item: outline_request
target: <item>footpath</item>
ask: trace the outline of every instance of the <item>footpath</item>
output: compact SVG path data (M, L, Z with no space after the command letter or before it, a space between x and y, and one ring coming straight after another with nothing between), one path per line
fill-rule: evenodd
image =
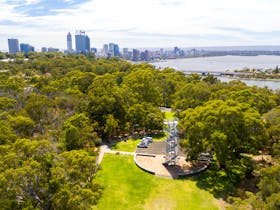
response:
M100 165L104 156L105 153L116 154L126 155L130 155L134 156L135 154L134 152L130 152L120 151L111 150L109 146L107 145L103 145L100 147L100 151L97 159L97 164Z

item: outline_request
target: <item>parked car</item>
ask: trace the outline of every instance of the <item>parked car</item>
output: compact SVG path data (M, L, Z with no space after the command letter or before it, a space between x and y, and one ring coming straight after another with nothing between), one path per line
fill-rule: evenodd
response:
M200 153L198 157L198 160L205 161L212 161L213 159L213 155L212 155L209 153Z
M148 143L152 143L153 141L152 137L145 137L141 140L143 141L144 140L148 141Z
M142 141L136 146L139 148L147 148L148 146L148 142Z

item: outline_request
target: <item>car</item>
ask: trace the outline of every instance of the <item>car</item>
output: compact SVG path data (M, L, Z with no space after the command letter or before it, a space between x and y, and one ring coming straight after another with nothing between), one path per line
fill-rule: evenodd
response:
M147 148L148 147L148 143L142 141L136 146L139 148Z
M152 143L153 141L152 137L145 137L141 140L144 141L148 141L148 143Z
M200 153L198 159L198 160L205 161L212 161L213 159L213 155L212 155L209 153Z

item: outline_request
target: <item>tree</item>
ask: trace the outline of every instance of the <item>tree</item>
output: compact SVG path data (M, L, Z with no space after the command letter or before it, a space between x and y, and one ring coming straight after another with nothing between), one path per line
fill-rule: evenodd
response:
M0 97L0 109L3 110L8 110L14 108L17 103L18 102L14 99L6 97Z
M183 72L175 71L174 69L166 68L165 69L159 72L157 76L157 84L160 89L161 94L162 98L162 106L167 107L171 107L172 103L173 105L174 95L178 89L179 89L186 84L187 80Z
M15 131L19 137L26 137L31 136L34 128L35 123L34 122L31 118L23 116L18 116L14 117L10 117L10 120L9 118L12 127Z
M49 111L50 107L50 103L47 97L43 95L32 93L27 98L25 108L30 117L35 121L38 126L40 132L43 133L44 133L44 128L43 130L44 124L48 122Z
M4 209L41 209L45 210L58 209L87 209L96 204L102 193L102 188L96 183L94 179L97 168L95 161L95 154L80 150L75 150L58 154L58 149L48 141L44 140L33 141L26 139L21 139L10 145L0 146L0 151L1 157L0 161L1 165L0 174L0 206Z
M208 102L202 106L197 107L194 109L188 109L182 112L180 116L181 117L179 126L186 136L186 141L182 144L189 148L189 153L188 155L190 159L196 159L199 153L207 151L215 154L218 162L222 168L226 168L230 166L231 162L240 158L241 153L253 153L262 147L266 139L266 135L264 122L258 112L251 108L247 105L238 103L230 100L228 101L213 100Z
M10 143L16 140L16 136L12 129L10 125L7 121L3 120L0 120L0 145L1 145L5 144Z
M147 69L137 69L123 78L123 85L128 87L135 96L139 104L140 103L147 102L156 105L160 105L161 103L161 93L159 88L157 85L157 79L155 74L155 70Z
M267 129L269 137L269 141L267 143L267 147L272 150L273 151L271 151L274 156L280 156L280 108L278 107L274 109L273 109L267 113L263 115L263 116L267 123Z
M112 135L115 135L117 131L118 126L118 122L114 117L112 114L109 114L106 119L105 129L104 130L107 135L108 135L109 139L111 139Z
M50 209L50 200L49 200L51 192L49 188L49 181L48 170L50 166L46 164L48 154L54 152L54 149L48 141L32 141L25 139L17 140L17 141L11 145L0 148L2 154L1 155L2 166L0 172L0 205L6 209L39 209Z
M164 129L163 128L163 125L164 115L160 110L159 108L156 108L151 105L153 104L148 103L144 103L142 104L136 104L130 107L127 112L127 116L126 117L128 121L132 126L133 130L136 125L139 130L149 131L160 130Z
M72 116L67 120L66 120L64 124L65 136L65 145L67 149L67 150L80 149L87 147L94 146L94 144L99 142L99 139L97 135L94 131L96 125L92 124L87 116L83 113L79 113Z
M219 82L219 80L211 74L208 73L207 76L202 79L202 81L203 81L209 84L215 84Z
M204 82L198 82L196 83L189 83L181 87L176 93L174 97L174 102L173 109L176 110L184 110L188 108L193 108L200 105L209 100L211 93L210 89L208 84Z
M125 124L125 119L124 117L126 112L125 109L125 105L128 105L126 100L127 96L131 94L129 92L125 92L122 88L117 85L117 76L113 75L106 74L101 76L96 76L92 84L89 88L89 99L90 101L88 105L87 111L92 121L98 122L99 127L98 130L99 135L106 138L106 135L104 130L106 125L106 120L108 115L113 115L118 122L120 127Z

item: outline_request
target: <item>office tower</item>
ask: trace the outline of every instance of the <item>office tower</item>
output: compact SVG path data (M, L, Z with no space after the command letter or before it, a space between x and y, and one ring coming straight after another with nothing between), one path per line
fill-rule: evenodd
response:
M190 54L192 57L196 57L198 55L198 51L194 48L192 50L191 48Z
M176 45L176 48L175 46L173 50L174 56L179 56L180 54L180 50Z
M91 48L91 52L95 54L97 53L97 48Z
M75 36L76 48L76 52L79 53L83 53L85 54L90 51L90 40L88 36L86 35L85 31L77 31Z
M48 50L48 52L59 52L59 49L57 48L49 47Z
M109 46L106 44L104 44L103 47L103 52L106 56L109 52Z
M19 44L18 39L8 39L9 53L17 54L15 53L19 52Z
M70 32L67 34L67 48L68 52L71 52L73 50L72 47L72 36Z
M140 55L140 51L136 49L133 49L132 58L133 56L133 61L139 61Z
M28 44L22 43L20 45L20 52L28 53L29 52L34 52L34 47Z
M117 44L114 44L114 56L120 56L119 47Z
M123 56L122 54L123 58L128 59L128 48L123 48Z
M142 60L149 61L150 59L150 54L148 50L145 50L143 56L144 59Z
M128 48L123 48L123 54L128 54Z
M46 47L42 47L42 51L41 49L42 52L47 52L47 48Z
M113 43L109 43L109 52L110 56L114 56L114 45L116 44Z
M90 40L88 36L86 34L85 40L86 44L85 42L85 47L86 51L88 51L89 53L90 49Z

